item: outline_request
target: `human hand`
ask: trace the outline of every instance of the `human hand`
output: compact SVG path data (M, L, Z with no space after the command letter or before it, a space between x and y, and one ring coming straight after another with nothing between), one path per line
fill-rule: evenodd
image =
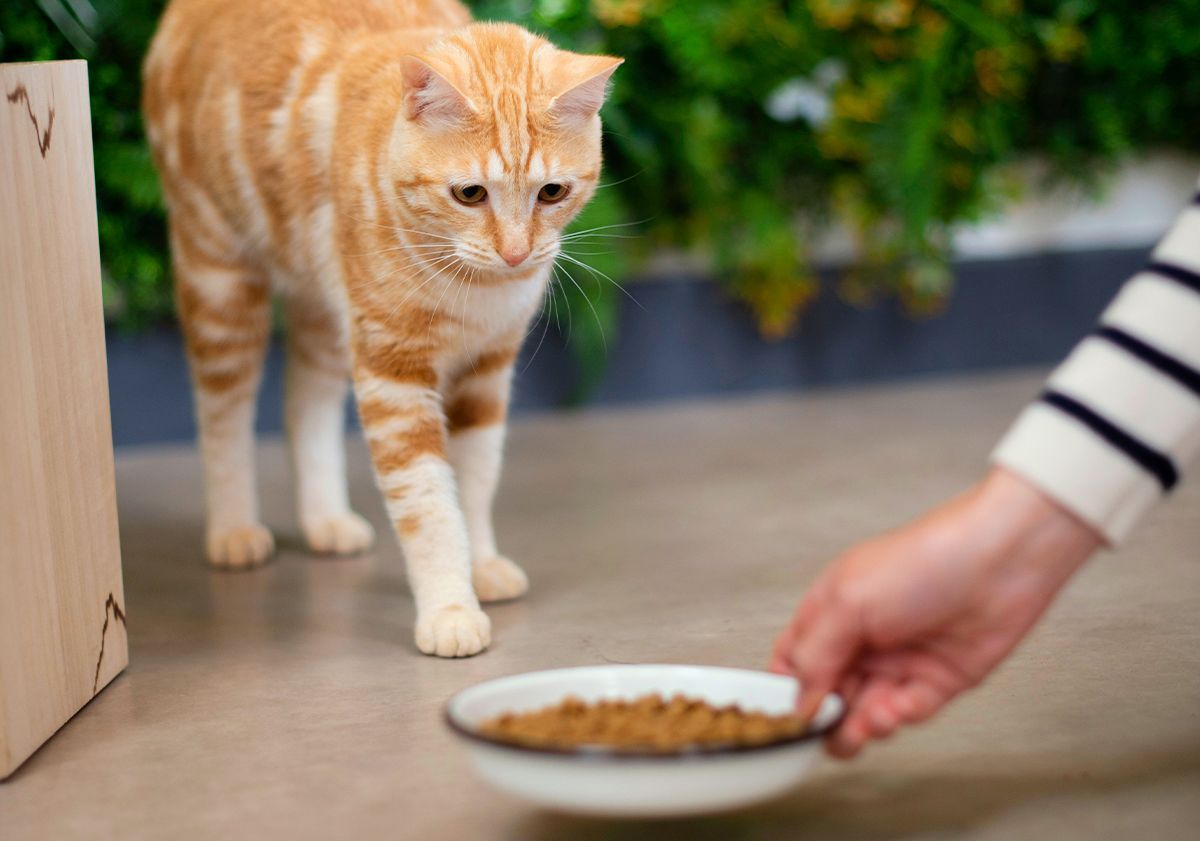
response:
M1019 477L997 467L977 486L908 525L850 549L824 570L801 601L794 616L775 644L770 670L798 677L802 687L801 714L811 717L827 692L836 691L847 701L847 715L826 742L833 756L852 757L870 740L886 738L901 725L925 721L958 694L980 683L1026 635L1073 572L1101 545L1101 538L1088 526Z

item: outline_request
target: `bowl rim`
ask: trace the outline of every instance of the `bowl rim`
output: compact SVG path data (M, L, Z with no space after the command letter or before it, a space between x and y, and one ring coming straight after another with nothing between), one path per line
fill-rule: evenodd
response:
M634 761L676 762L701 760L715 757L747 754L789 748L824 737L841 723L846 713L844 699L837 693L832 692L826 697L834 697L839 707L830 721L819 727L808 727L799 734L762 744L699 746L672 752L665 752L646 749L622 750L604 746L574 747L535 746L508 742L484 734L456 720L451 709L455 701L462 695L481 686L504 679L544 673L606 667L623 668L657 667L662 668L693 668L743 672L767 676L787 677L770 672L733 667L667 663L646 663L642 664L594 664L583 666L553 668L500 676L477 682L456 692L442 705L442 718L449 729L465 740L510 752L555 757L587 762Z

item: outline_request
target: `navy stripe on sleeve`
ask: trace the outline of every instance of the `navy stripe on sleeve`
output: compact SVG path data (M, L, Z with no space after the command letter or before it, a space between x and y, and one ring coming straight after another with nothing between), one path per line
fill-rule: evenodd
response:
M1170 458L1145 444L1083 404L1059 392L1047 390L1038 399L1078 421L1155 477L1165 491L1169 491L1177 484L1179 477L1178 470Z
M1147 265L1145 270L1166 278L1173 280L1195 291L1200 293L1200 274L1196 273L1175 265L1159 262L1152 262Z
M1200 397L1200 372L1174 357L1161 351L1138 338L1116 327L1103 326L1095 331L1095 335L1121 348L1156 370L1172 379Z

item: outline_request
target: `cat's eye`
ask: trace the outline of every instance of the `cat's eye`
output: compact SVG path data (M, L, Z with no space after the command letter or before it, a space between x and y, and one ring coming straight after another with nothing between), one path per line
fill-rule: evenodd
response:
M487 197L487 191L483 186L476 184L455 186L451 190L452 194L457 201L465 205L477 205L483 202Z
M552 204L560 201L566 197L569 192L569 188L566 185L554 183L550 183L543 186L538 194L538 200L544 203Z

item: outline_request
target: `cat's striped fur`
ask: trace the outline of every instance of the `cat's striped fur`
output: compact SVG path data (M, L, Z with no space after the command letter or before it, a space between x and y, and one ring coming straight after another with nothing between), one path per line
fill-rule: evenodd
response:
M145 61L144 108L148 133L167 199L177 302L193 376L207 487L209 560L220 566L260 564L273 552L273 537L259 519L253 464L253 406L269 330L271 296L282 299L287 334L286 419L300 522L309 545L318 552L349 553L373 541L371 526L349 508L344 470L342 415L348 380L352 382L386 508L404 550L417 607L416 641L421 651L446 656L472 655L490 644L490 625L478 601L516 597L528 587L523 571L496 551L491 521L514 358L543 297L561 231L595 190L601 162L598 109L617 59L567 53L513 25L474 23L457 0L172 0ZM566 187L565 198L545 185Z

